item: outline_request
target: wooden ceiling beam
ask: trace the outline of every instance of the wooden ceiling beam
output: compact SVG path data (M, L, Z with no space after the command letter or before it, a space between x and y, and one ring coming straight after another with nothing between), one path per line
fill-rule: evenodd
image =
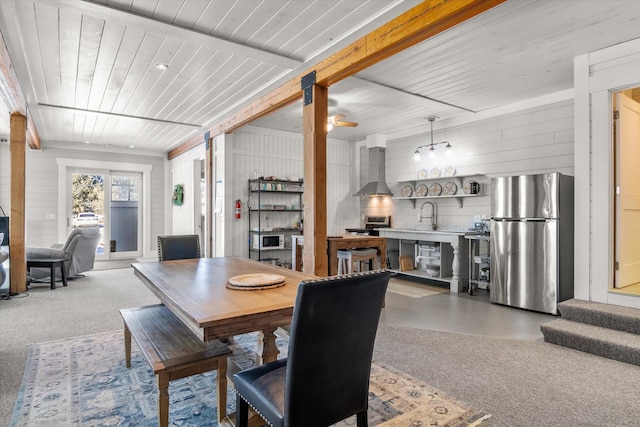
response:
M228 133L280 108L284 107L302 98L300 83L302 77L316 70L316 83L327 87L393 55L442 32L506 1L507 0L427 0L402 14L290 80L275 90L210 127L211 135ZM187 150L179 146L167 154L170 160ZM198 137L200 144L202 139Z
M32 149L37 150L41 150L41 143L34 123L30 118L28 106L24 97L7 49L3 35L0 32L0 95L11 113L19 113L27 118L26 125L26 138L28 146Z

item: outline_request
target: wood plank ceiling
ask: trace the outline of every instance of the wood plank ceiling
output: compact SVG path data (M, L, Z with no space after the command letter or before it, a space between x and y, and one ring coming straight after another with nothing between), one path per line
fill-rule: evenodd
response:
M320 60L416 5L418 1L310 1L290 0L248 1L76 0L4 0L0 2L0 26L43 143L91 144L167 152L307 69ZM473 19L425 41L330 87L329 114L346 114L346 119L360 123L357 128L335 128L330 136L358 141L373 133L386 134L426 125L426 116L435 115L445 119L470 116L482 111L573 88L573 56L640 37L640 2L634 0L508 1ZM302 122L302 106L297 103L253 122L258 126L300 132ZM161 62L170 66L164 71L155 68Z
M299 65L339 48L413 6L417 1L391 2L348 0L334 2L273 0L258 2L236 1L131 1L105 0L101 2L52 0L9 0L0 3L2 32L7 34L8 47L44 141L52 141L123 146L133 145L150 150L167 151L271 84L275 84ZM157 69L155 64L168 64L167 70Z

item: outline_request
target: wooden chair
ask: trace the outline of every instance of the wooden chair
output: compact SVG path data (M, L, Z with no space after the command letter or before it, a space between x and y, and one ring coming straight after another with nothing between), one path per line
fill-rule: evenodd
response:
M200 258L201 254L200 240L198 235L167 235L165 236L158 236L158 260L161 261L185 259Z
M295 426L316 427L326 427L356 414L358 427L367 427L368 395L369 381L374 343L382 305L390 275L385 269L377 271L330 277L312 281L304 281L300 283L294 308L288 354L288 358L263 365L234 374L233 380L237 395L236 427L247 427L249 405L273 427Z

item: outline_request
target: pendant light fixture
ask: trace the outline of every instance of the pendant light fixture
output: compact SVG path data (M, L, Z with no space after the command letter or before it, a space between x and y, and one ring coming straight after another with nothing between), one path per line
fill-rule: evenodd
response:
M451 150L452 148L451 144L447 141L438 142L434 143L433 122L438 118L435 116L426 117L428 121L429 120L431 128L431 140L430 144L421 145L417 147L414 153L414 161L420 161L421 159L420 149L424 148L429 147L429 154L431 157L435 155L435 146L443 144L446 144L445 147L447 150Z

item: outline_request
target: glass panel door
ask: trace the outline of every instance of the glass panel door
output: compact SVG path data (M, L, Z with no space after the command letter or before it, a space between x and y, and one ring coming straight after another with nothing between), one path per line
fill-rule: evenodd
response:
M142 254L141 247L142 229L139 225L142 220L140 205L142 174L130 172L111 172L110 179L110 242L109 246L110 252L118 257L140 256Z
M104 221L105 205L104 192L105 174L97 172L90 173L81 171L76 171L71 173L72 200L71 201L71 220L68 224L68 232L77 227L87 227L96 226L100 227L101 237L96 252L96 257L101 258L105 254L104 245Z

